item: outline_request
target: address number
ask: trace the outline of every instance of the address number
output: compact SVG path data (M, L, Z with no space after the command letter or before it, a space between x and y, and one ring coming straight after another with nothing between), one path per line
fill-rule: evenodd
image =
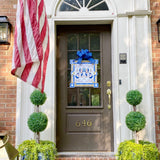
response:
M93 123L92 122L91 120L85 121L87 120L83 120L81 121L77 121L75 122L75 126L78 127L84 126L85 127L91 127Z

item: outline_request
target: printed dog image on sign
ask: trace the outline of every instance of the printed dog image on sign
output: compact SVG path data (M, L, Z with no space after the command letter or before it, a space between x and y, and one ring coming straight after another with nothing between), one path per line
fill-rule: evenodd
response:
M78 63L78 61L72 59L71 61L70 59L71 69L71 79L70 88L79 87L91 87L98 88L99 84L98 86L97 79L97 68L98 60L95 60L94 63L90 63L92 62L86 60L82 60L81 64Z

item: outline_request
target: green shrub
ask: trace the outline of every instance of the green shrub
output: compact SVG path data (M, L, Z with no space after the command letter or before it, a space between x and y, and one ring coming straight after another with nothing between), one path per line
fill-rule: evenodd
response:
M35 112L31 114L29 118L27 124L28 122L28 125L29 129L33 131L34 132L40 132L44 130L45 130L46 126L47 128L48 119L46 115L47 114L41 113L43 112L39 112L37 113Z
M146 122L145 116L141 113L139 112L135 112L134 111L130 112L128 115L127 113L126 120L126 124L129 129L133 131L138 131L142 130L145 126Z
M27 140L25 141L21 144L18 146L18 150L21 157L25 156L25 160L37 160L38 158L38 153L43 153L41 154L45 156L43 157L47 160L47 159L54 160L56 159L57 151L56 147L54 143L50 141L40 141L40 144L36 143L35 140Z
M34 90L30 96L30 99L33 104L39 106L39 105L43 105L45 102L47 98L45 93L41 93L39 90L35 90L35 92Z
M143 159L148 160L154 160L159 159L156 157L160 157L159 156L158 150L155 144L144 144L143 147Z
M139 143L143 145L147 144L151 144L151 142L147 141L139 140Z
M159 155L158 150L155 144L149 142L145 143L144 141L139 144L137 144L132 140L128 141L121 142L118 148L118 155L117 153L118 160L159 160Z
M131 90L127 93L126 98L127 102L131 105L135 106L141 103L142 99L142 94L137 90Z

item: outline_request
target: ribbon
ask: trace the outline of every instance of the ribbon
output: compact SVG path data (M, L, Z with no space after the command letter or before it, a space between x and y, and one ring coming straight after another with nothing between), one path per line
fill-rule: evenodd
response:
M91 52L90 53L88 49L83 50L85 49L81 49L81 51L77 51L78 60L77 58L78 62L76 63L81 64L82 62L82 60L87 60L91 62L91 63L95 63L95 61L92 57L92 53Z

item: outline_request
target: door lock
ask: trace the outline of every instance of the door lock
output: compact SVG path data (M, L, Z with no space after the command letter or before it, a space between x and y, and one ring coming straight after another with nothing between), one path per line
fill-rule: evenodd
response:
M107 89L108 101L108 109L111 109L111 89Z
M107 81L107 87L110 87L111 85L111 81Z

